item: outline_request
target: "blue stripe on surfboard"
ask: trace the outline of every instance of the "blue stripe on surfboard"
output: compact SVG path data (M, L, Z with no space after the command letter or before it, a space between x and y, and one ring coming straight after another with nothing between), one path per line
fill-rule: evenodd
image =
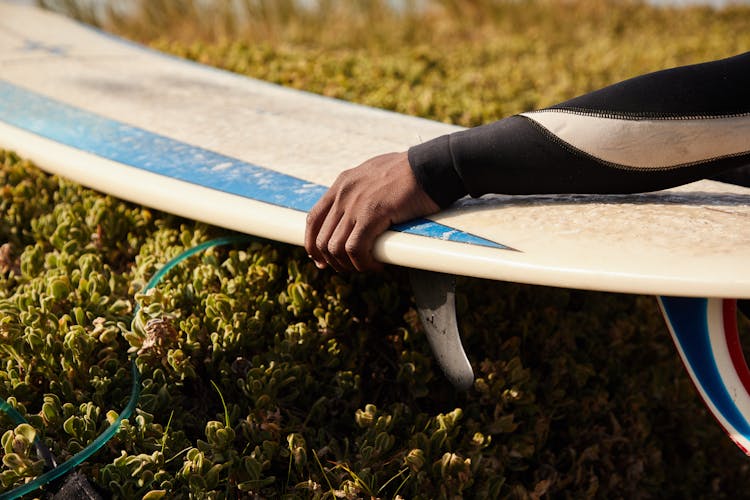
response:
M326 191L326 187L157 134L95 114L0 80L0 120L16 127L80 150L126 165L169 177L286 208L307 212ZM438 239L503 249L511 249L505 245L426 219L417 219L391 227L397 231Z
M726 386L718 369L717 363L712 351L709 335L707 313L708 299L698 298L660 297L665 313L683 353L695 376L696 382L701 385L705 393L717 410L736 431L743 435L745 439L750 439L750 424L736 405Z

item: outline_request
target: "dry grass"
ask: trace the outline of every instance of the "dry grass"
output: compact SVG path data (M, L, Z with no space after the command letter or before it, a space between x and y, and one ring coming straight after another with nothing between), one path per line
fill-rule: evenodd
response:
M140 0L130 12L88 12L73 0L60 0L70 11L118 33L167 51L246 75L339 98L471 127L515 113L554 104L590 90L648 71L722 57L750 49L750 8L735 7L716 11L699 7L683 9L656 8L636 2L539 0L522 3L494 0L433 0L418 8L413 2L396 12L383 0L355 1L318 0L315 8L303 7L299 0L232 2L207 3L194 0Z

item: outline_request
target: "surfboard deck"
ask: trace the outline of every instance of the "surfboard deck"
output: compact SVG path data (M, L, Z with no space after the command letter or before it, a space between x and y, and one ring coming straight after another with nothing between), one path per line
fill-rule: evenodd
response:
M380 153L404 150L413 144L460 129L454 126L388 112L277 86L164 55L36 8L0 3L0 147L15 150L49 171L130 201L239 231L298 245L303 243L305 214L340 172ZM703 181L671 190L628 196L494 196L463 200L437 216L387 232L376 244L376 257L385 262L433 271L493 279L573 288L680 296L750 298L750 225L750 189L709 181Z

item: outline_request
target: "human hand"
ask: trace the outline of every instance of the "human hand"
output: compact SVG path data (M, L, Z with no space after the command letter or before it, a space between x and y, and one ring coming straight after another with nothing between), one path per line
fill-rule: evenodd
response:
M419 185L408 162L407 152L386 154L374 157L355 168L342 172L330 188L308 213L304 247L317 266L322 269L329 265L339 272L354 270L360 271L381 269L383 265L375 260L372 251L375 239L392 225L439 211L439 207Z

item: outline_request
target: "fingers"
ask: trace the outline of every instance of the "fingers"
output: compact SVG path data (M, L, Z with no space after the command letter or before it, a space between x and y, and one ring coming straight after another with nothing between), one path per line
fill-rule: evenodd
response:
M356 270L361 271L381 270L383 265L375 260L372 251L375 239L388 228L390 222L387 218L356 214L341 208L341 204L335 200L331 202L323 197L308 215L305 237L305 248L317 267L323 269L329 265L339 272Z
M377 219L368 219L370 223L358 221L348 238L345 245L345 250L352 264L357 271L377 271L382 270L383 266L380 262L376 261L372 250L376 239L379 235L386 231L389 226L388 220L384 218Z
M362 271L379 269L383 266L374 259L373 248L376 238L388 229L389 225L436 212L439 208L418 184L409 164L406 152L385 154L370 159L353 169L342 172L327 192L313 208L308 216L305 237L305 249L319 268L330 266L339 271L357 270Z
M329 265L339 272L350 271L354 269L354 267L346 252L346 242L354 227L355 223L351 218L343 216L343 213L335 213L329 212L329 216L321 228L316 240L316 246Z
M338 210L335 203L327 212L325 220L321 223L317 222L319 229L317 235L310 235L307 239L314 240L311 249L307 249L317 267L324 268L329 265L338 272L343 272L356 270L362 272L382 269L382 264L376 261L372 253L373 244L376 237L387 229L388 225L387 219L380 219L374 224L361 223L344 211Z
M317 267L322 269L327 266L327 261L318 247L317 240L322 226L326 220L333 202L332 192L328 191L316 204L308 214L307 219L304 244L306 251Z

